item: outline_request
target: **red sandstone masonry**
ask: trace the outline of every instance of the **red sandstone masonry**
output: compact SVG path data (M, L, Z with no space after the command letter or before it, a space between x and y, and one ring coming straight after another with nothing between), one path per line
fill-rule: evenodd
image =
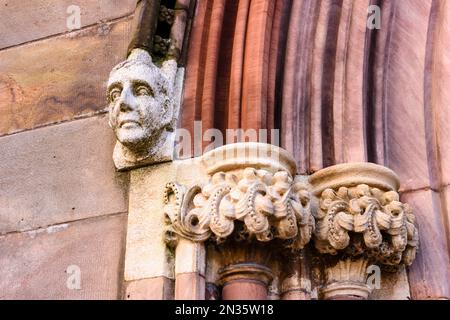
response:
M127 193L128 174L116 172L111 156L115 142L114 134L108 125L106 116L99 116L33 130L0 138L0 229L0 234L15 231L28 230L64 222L128 211Z
M161 276L162 277L157 277L133 281L125 282L126 287L124 297L125 300L172 300L174 297L174 281L171 279Z
M18 233L0 237L0 299L120 299L120 288L123 277L123 256L126 228L126 214L90 219L67 224L57 225L47 228L28 232ZM69 289L66 284L70 276L74 275L73 271L65 272L69 266L78 266L80 271L81 289Z
M13 0L4 0L0 6L0 49L21 44L57 34L69 32L67 25L67 20L71 15L71 10L68 14L68 7L72 5L76 5L80 8L81 28L105 21L112 20L133 13L136 5L136 0L101 0L97 1L87 0L79 0L75 1L71 0L23 0L19 1Z
M87 115L106 109L106 83L109 73L113 66L124 59L131 36L131 22L128 17L115 22L92 27L76 32L5 50L0 51L0 116L0 136L46 124L72 119L78 116Z
M437 193L429 190L406 193L402 195L402 201L406 202L412 206L416 217L419 229L420 239L419 249L415 260L409 269L409 279L412 299L430 299L445 298L450 299L450 264L447 244L445 234L444 218L441 215L442 210Z
M396 13L395 19L390 27L391 37L386 49L388 56L385 65L385 86L384 91L386 137L387 147L386 154L387 160L386 165L397 173L401 182L401 190L408 190L426 187L430 185L430 179L428 169L424 113L424 74L428 24L431 7L431 2L416 0L409 1L394 1Z

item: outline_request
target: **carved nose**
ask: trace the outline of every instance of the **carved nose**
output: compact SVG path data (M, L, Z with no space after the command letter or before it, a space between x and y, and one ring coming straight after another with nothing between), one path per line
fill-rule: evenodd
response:
M121 112L125 112L132 111L133 109L130 105L130 104L124 101L121 101L120 104L120 110Z
M135 104L135 102L133 98L128 91L129 90L123 90L122 94L120 98L119 105L119 111L122 112L127 112L132 111L136 109Z

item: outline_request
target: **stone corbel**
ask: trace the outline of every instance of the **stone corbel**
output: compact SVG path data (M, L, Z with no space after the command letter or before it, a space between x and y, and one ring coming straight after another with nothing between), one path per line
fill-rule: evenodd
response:
M372 289L366 284L367 278L367 267L371 264L380 264L390 268L402 265L410 265L414 259L418 245L418 230L415 224L415 218L409 205L399 201L399 181L394 172L387 168L369 163L350 163L333 166L323 169L310 176L309 181L312 187L312 191L318 202L317 208L314 212L316 227L313 235L315 247L325 260L326 284L322 290L323 298L328 299L352 298L359 299L367 299Z
M266 263L271 253L281 247L293 250L302 249L310 240L314 226L314 219L310 210L310 194L305 184L295 180L295 162L285 150L274 146L258 143L240 143L224 146L205 154L201 160L211 179L204 185L183 186L175 182L167 184L165 192L165 213L168 219L167 241L169 245L176 246L178 239L183 238L193 242L202 243L208 240L216 244L223 258L220 274L224 298L236 298L233 284L246 281L260 284L263 292L273 277Z

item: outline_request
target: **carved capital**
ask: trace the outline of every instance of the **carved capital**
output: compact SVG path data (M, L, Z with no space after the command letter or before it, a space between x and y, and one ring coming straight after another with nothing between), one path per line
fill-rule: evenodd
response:
M297 248L302 248L310 239L314 224L314 220L310 211L310 195L305 185L299 182L295 182L288 172L280 171L274 174L262 169L248 168L243 170L241 179L234 173L219 172L214 174L206 185L187 188L176 183L170 183L166 186L165 197L165 211L170 220L174 232L181 236L196 241L203 241L213 236L217 242L222 242L233 234L240 239L254 239L265 242L276 238L284 240L291 240L288 245ZM235 225L239 222L240 226Z
M270 268L264 266L259 264L253 263L239 263L227 266L219 270L220 282L223 285L235 281L239 281L243 280L247 281L250 279L254 281L258 281L262 283L266 286L273 280L273 274Z
M387 168L369 163L348 163L334 166L321 170L309 177L313 192L318 201L314 214L316 223L314 234L314 241L316 249L321 253L325 266L326 283L321 292L325 299L367 299L372 290L366 282L369 263L381 264L393 268L401 264L410 265L414 259L418 245L418 233L411 207L407 204L400 202L398 193L399 181L394 172Z
M363 256L374 262L388 265L411 264L414 259L418 245L418 232L415 222L415 218L409 205L399 201L399 196L397 192L398 180L395 174L390 170L381 166L365 163L356 163L333 166L320 171L310 177L310 182L314 189L314 193L319 199L318 208L314 214L316 221L316 226L314 234L315 245L320 253L328 253L334 255L340 253L350 256Z
M367 299L372 290L366 283L367 275L368 260L364 258L355 259L345 258L344 259L337 261L337 263L326 268L326 286L320 291L324 299L338 299L338 297L344 297L356 299Z
M327 189L322 192L319 202L319 207L315 214L316 221L315 240L316 248L322 253L336 254L341 251L353 256L365 255L385 265L412 264L418 244L418 232L415 224L415 219L410 206L400 202L398 193L394 191L383 191L377 188L372 188L364 183L351 188L341 187L337 190Z
M222 242L233 235L235 239L260 241L265 242L275 239L287 240L285 245L294 248L302 248L310 239L314 226L314 221L310 209L310 194L305 184L294 180L291 173L286 170L282 162L272 167L269 160L260 154L245 161L234 153L230 153L234 158L225 157L218 161L211 161L222 151L229 151L231 147L241 151L243 146L254 148L249 151L257 151L261 148L268 146L261 144L238 144L226 146L205 155L203 160L215 169L207 171L212 175L209 182L204 185L195 185L188 188L175 183L170 183L166 186L165 195L165 212L170 222L172 231L180 236L196 241L204 241L212 237L218 242ZM279 148L270 146L272 152L280 153ZM225 167L229 171L222 171Z

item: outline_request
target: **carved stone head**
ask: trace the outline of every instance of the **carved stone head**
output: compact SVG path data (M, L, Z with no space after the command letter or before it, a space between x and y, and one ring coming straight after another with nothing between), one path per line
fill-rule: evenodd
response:
M174 103L173 98L174 94L173 84L160 68L154 65L150 56L145 50L135 49L130 55L127 60L119 64L111 71L108 83L109 123L117 138L118 143L114 152L114 160L117 168L121 169L151 162L158 162L156 158L164 144L167 132L173 131Z

